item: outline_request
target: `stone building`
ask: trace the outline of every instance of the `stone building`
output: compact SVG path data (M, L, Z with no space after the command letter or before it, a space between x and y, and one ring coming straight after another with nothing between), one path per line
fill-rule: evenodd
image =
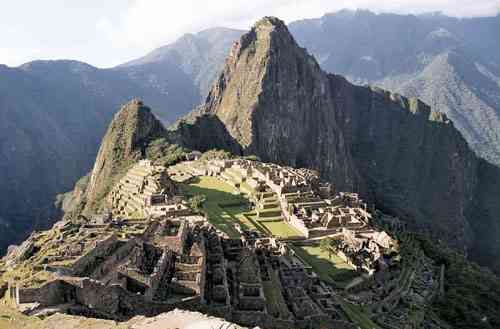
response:
M108 197L112 210L113 216L121 216L129 218L144 218L151 215L158 216L165 215L174 217L180 214L187 212L187 207L182 203L182 199L176 196L176 189L174 184L168 174L165 167L153 165L150 160L141 160L129 170L126 174L113 188Z
M194 306L202 303L204 298L207 254L203 235L196 233L185 221L162 219L150 222L142 234L129 239L122 239L108 227L99 228L110 235L100 240L95 240L89 250L77 250L84 252L72 262L64 265L47 267L48 274L53 271L54 275L41 284L13 283L9 292L12 301L21 308L26 304L39 303L39 308L56 306L62 304L74 304L73 308L104 315L112 318L121 319L133 314L152 314L178 307ZM120 305L127 305L126 309Z

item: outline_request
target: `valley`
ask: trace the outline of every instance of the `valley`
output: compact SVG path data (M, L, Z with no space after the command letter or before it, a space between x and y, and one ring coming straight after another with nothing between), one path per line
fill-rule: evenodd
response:
M73 61L34 61L18 68L0 67L0 128L0 166L5 173L0 182L0 247L7 251L0 261L0 328L101 328L154 329L167 326L180 328L349 329L442 329L499 328L500 218L500 168L496 165L497 79L494 32L499 16L458 20L437 15L394 15L344 10L321 18L288 23L270 15L260 19L247 31L216 28L185 36L138 59L106 70ZM484 46L468 36L469 29L484 34ZM54 205L52 196L69 188L76 181L72 190L58 196ZM401 42L402 34L416 43ZM28 236L16 245L6 245Z
M0 249L4 254L9 244L19 243L34 229L48 228L62 213L53 205L56 195L69 191L77 179L89 172L105 128L120 105L135 96L146 100L163 123L172 123L203 101L220 71L233 42L247 31L225 28L209 28L198 33L188 34L139 58L109 69L101 69L82 62L67 60L29 62L18 67L0 66L1 123L0 144L1 167L4 174L0 179L0 196L5 200L0 206ZM441 14L419 15L377 14L367 10L341 10L318 18L295 21L287 25L300 47L306 47L324 71L344 75L352 83L377 85L410 97L417 97L449 117L475 153L493 163L498 164L498 57L497 34L499 23L498 16L460 19ZM28 202L30 207L23 207L20 200Z

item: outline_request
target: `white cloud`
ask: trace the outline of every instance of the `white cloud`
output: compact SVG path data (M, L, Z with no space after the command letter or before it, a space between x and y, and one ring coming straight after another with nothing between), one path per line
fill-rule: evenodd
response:
M171 42L184 33L195 32L214 26L221 26L246 29L259 18L267 15L279 17L287 22L303 18L320 17L325 13L334 11L344 8L366 8L376 12L417 13L439 11L452 16L470 16L493 15L500 10L500 6L496 0L415 0L405 1L383 0L346 0L342 1L326 0L214 0L210 1L188 0L168 0L164 1L136 0L129 7L113 25L110 21L101 21L98 28L104 31L113 43L122 47L132 46L141 48L145 50L154 48Z
M108 66L138 57L155 48L174 41L184 33L195 32L215 26L221 26L246 29L263 16L276 16L288 22L304 18L321 17L324 13L346 8L352 9L365 8L377 12L416 13L440 11L453 16L479 16L494 15L500 11L500 0L288 0L109 0L105 1L99 0L57 0L45 1L18 0L6 1L0 12L0 31L2 31L2 43L0 51L0 63L15 65L37 58L69 58L85 61L95 65ZM26 12L26 6L30 6L31 10Z

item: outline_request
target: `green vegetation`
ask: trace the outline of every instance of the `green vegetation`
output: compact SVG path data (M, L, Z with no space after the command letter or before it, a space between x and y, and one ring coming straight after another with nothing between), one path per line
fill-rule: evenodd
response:
M201 161L206 161L218 159L220 160L225 159L230 159L234 157L231 153L224 150L213 149L208 151L204 152L200 158Z
M259 221L255 213L249 211L248 206L248 201L238 193L236 189L230 185L216 178L207 176L193 178L190 183L184 186L184 191L188 194L194 197L203 195L205 199L201 208L209 217L209 221L222 231L234 238L240 237L240 233L236 230L235 225L237 223L244 229L250 230L253 229L259 230L265 234L284 238L288 238L301 236L300 232L295 229L285 222L280 217L274 218L268 218L270 221Z
M329 237L322 239L320 242L320 250L328 255L328 258L331 259L338 252L340 247L342 243L341 239L330 237Z
M373 322L363 311L360 307L341 300L340 302L342 309L347 315L350 319L352 321L358 325L362 329L380 329L380 327Z
M174 144L175 145L169 144L166 138L162 137L154 140L149 144L146 150L146 158L153 160L157 164L165 166L169 166L174 165L185 158L186 150L179 146Z
M245 194L249 197L251 198L255 198L255 194L256 194L254 189L245 182L242 182L240 185L240 191Z
M133 211L128 217L128 219L133 220L144 220L145 216L144 212L138 209L138 210Z
M243 159L254 161L261 161L259 157L256 155L246 155L248 156L244 156Z
M284 238L301 237L302 235L300 232L287 223L282 220L277 220L279 221L259 221L259 224L266 228L273 236Z
M195 195L189 199L189 203L191 208L196 211L200 211L204 201L205 201L205 196L203 195Z
M293 248L297 256L301 258L305 263L309 264L320 277L323 280L339 287L343 287L357 276L357 272L348 264L338 256L334 254L332 255L327 252L322 250L320 246L294 246Z
M256 222L252 220L252 213L245 212L246 208L244 209L240 207L223 207L226 212L230 214L233 218L233 220L237 221L242 227L243 229L250 230L257 230L262 231L262 228Z
M463 329L478 328L500 328L500 279L488 269L479 266L466 260L463 256L442 245L423 237L417 237L426 255L431 258L439 265L445 264L445 279L444 283L445 295L441 298L437 298L432 306L435 313L442 319L446 321L455 328Z
M237 192L232 186L216 178L207 176L193 178L189 184L183 186L184 191L191 196L202 195L205 197L205 202L203 202L202 210L207 214L209 220L212 224L232 238L236 238L240 237L240 233L235 228L234 224L238 223L244 227L250 227L250 224L243 214L248 211L247 202L244 198L236 194ZM224 204L231 204L230 207L224 206ZM237 204L241 206L232 206Z
M263 221L265 221L270 218L281 218L281 214L282 214L281 208L277 207L273 207L273 208L264 209L260 209L259 212L259 216L258 220Z

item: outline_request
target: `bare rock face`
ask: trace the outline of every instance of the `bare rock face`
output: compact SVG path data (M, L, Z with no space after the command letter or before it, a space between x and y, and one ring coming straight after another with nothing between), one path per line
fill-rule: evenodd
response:
M166 131L160 122L140 100L133 100L123 106L119 112L115 115L103 139L94 165L86 191L86 202L85 211L92 211L96 209L107 194L117 179L126 172L129 167L142 158L145 157L148 146L154 141L165 137Z
M335 107L335 100L330 92L330 82L328 76L305 50L298 47L284 23L276 18L265 17L261 20L233 46L222 73L209 94L205 107L205 112L213 114L223 122L231 136L241 145L244 154L257 154L265 161L284 163L294 166L304 166L313 167L329 174L341 189L353 189L357 174L342 131L339 119L334 111L324 111Z
M377 88L354 86L343 77L323 72L313 57L297 45L284 23L278 19L266 17L259 22L233 46L220 77L215 83L202 109L197 112L198 119L191 119L192 124L175 130L174 135L188 147L195 145L201 150L220 145L211 145L206 141L195 140L200 128L198 122L220 121L225 129L219 129L237 144L242 154L255 154L263 160L315 169L341 189L357 191L384 210L399 216L414 227L431 233L458 248L480 254L481 250L496 250L498 235L491 234L486 242L481 237L486 227L495 232L500 226L494 205L480 201L482 193L478 170L482 163L469 148L465 140L445 115L431 110L427 105L416 99L409 99ZM218 135L208 131L211 127L205 126L203 136ZM499 177L498 168L491 171Z

